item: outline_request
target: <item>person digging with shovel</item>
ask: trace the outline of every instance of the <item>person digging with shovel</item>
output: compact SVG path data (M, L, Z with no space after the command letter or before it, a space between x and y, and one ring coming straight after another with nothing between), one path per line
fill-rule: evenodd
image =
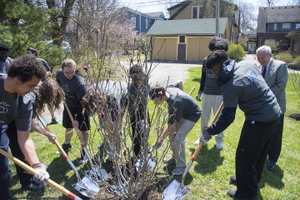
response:
M168 164L176 164L175 168L172 172L173 175L182 175L186 167L185 144L185 139L194 126L201 116L202 112L198 104L192 97L176 87L168 86L166 89L162 87L155 87L150 89L149 95L151 99L157 105L167 101L168 107L168 111L169 115L168 126L162 134L162 135L156 142L153 147L156 149L160 147L165 136L169 136L172 153L172 158L166 159L163 161Z
M222 93L224 104L224 108L217 122L216 122L203 131L202 141L207 141L214 135L223 131L234 121L237 105L245 113L245 121L242 129L241 134L236 152L236 159L235 164L236 172L236 176L230 178L231 182L235 183L237 187L236 191L229 190L226 194L236 199L258 200L258 188L257 184L260 182L268 150L276 129L278 127L281 110L276 98L264 80L259 70L254 63L247 61L242 61L236 64L234 60L228 59L227 53L223 50L217 50L208 56L206 65L208 69L211 69L213 73L217 78L218 87L222 88Z

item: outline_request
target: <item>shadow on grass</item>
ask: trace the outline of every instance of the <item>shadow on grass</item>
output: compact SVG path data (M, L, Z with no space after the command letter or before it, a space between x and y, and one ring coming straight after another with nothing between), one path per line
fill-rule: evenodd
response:
M199 173L203 175L210 174L216 171L218 166L220 166L223 164L224 158L225 157L220 157L220 151L222 151L215 148L216 147L209 149L207 147L207 145L206 145L204 146L203 146L195 160L196 163L194 169L196 173ZM196 149L192 148L188 150L191 152L192 156Z
M284 188L285 184L282 182L283 176L284 174L282 169L278 166L273 170L271 170L271 171L267 169L267 161L266 164L264 167L264 169L261 180L259 184L260 189L261 188L265 187L265 184L267 184L272 187L274 188L278 188L279 189Z
M197 82L201 83L199 82L201 82L201 78L193 78L192 81Z

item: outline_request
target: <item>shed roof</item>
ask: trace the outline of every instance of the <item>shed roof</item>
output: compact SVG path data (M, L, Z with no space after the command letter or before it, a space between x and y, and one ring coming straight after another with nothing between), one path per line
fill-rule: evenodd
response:
M204 18L202 19L193 19L173 20L169 20L165 21L159 20L155 22L147 33L147 35L214 35L216 31L216 19L214 18ZM219 21L219 32L220 34L224 34L228 20L227 18L220 18Z

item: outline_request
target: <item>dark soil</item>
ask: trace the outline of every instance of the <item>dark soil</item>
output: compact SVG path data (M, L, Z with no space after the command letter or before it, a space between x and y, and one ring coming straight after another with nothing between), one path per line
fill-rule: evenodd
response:
M289 117L294 119L298 121L300 121L300 113L294 113L296 114L291 114Z

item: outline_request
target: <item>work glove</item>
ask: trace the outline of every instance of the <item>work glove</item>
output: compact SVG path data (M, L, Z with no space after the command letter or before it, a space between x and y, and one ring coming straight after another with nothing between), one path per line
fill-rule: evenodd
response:
M196 96L196 100L201 101L202 90L201 92L200 90Z
M205 146L206 144L209 140L210 140L212 136L208 133L207 128L208 127L204 127L202 133L202 137L201 135L200 140L202 140L204 144Z
M32 168L36 170L34 171L37 171L37 173L33 178L34 181L38 183L43 184L45 187L47 184L47 182L50 176L49 175L47 171L46 170L46 165L43 163L37 163L33 164Z

